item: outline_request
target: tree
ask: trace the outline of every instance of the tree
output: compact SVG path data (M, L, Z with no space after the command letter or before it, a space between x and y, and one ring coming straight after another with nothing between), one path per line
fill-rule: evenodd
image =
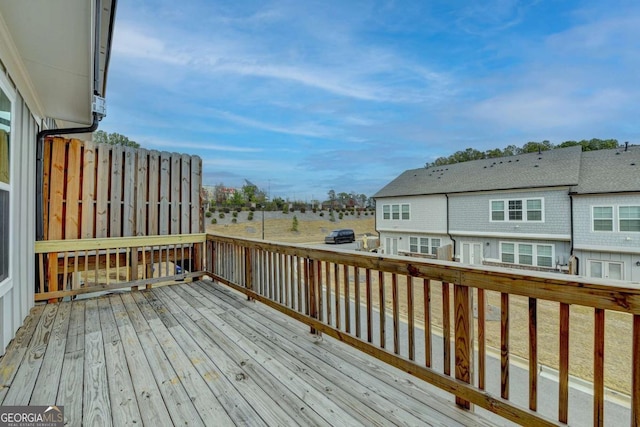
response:
M111 133L107 134L105 131L99 130L93 133L93 138L94 142L100 143L104 143L112 145L120 145L135 148L139 148L140 144L119 133Z

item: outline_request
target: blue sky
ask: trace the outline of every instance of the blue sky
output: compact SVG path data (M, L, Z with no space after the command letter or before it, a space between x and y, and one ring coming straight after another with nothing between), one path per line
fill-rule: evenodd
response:
M305 1L119 0L107 92L107 115L99 128L124 134L147 148L200 155L203 161L203 184L241 186L246 178L278 197L300 200L325 199L329 190L362 193L370 196L403 171L471 146L481 150L547 139L556 144L569 139L611 138L640 144L640 4L636 1L508 1L375 1L341 0Z

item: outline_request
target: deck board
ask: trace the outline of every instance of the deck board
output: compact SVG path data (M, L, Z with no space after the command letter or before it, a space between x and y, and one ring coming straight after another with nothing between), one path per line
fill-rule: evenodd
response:
M36 306L0 362L0 402L6 404L64 405L67 425L224 425L273 426L384 425L485 426L492 425L473 413L456 408L452 399L447 400L436 394L426 384L330 338L311 335L307 326L219 285L204 281L131 292L121 292L97 298Z

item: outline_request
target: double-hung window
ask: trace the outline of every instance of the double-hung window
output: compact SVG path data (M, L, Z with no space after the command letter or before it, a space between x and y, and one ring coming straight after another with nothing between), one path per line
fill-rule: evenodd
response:
M627 232L640 232L640 206L619 206L619 230Z
M553 245L543 244L537 244L514 242L500 242L500 258L503 263L515 264L531 266L546 267L552 268L553 264Z
M392 204L390 205L383 205L383 220L410 220L410 204Z
M603 207L593 207L593 231L613 231L613 207L609 206Z
M490 220L493 222L510 221L525 222L544 222L544 203L542 198L532 198L530 199L516 199L494 200L490 200Z
M424 237L410 236L409 241L409 252L415 253L437 255L437 250L441 244L441 238L432 238Z

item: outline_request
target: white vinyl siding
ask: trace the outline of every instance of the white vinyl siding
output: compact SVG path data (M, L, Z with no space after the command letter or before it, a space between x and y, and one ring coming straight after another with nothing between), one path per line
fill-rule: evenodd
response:
M504 263L551 268L553 265L553 254L554 250L553 245L512 242L500 242L500 260Z
M490 200L490 218L491 222L500 222L504 221L521 222L544 222L544 198L533 198L529 199L516 199Z

